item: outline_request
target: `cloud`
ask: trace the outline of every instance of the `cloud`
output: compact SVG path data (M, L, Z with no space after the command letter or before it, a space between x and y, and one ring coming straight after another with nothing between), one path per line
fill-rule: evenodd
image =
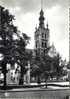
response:
M29 12L30 12L38 10L41 6L41 2L40 4L41 0L1 0L1 1L3 4L4 5L8 7L14 7L12 8L19 7L20 7L22 12L26 12L24 13ZM67 7L68 5L68 0L43 0L43 8L47 8L45 9L50 8L56 5L60 5L64 7Z
M55 45L56 49L60 54L63 59L65 59L66 58L68 62L69 58L69 42L68 38L64 38L66 39L62 39L61 41L55 42Z
M43 0L43 1L46 7L47 5L48 9L50 7L57 6L55 5L60 5L66 7L68 6L68 0Z
M50 31L51 40L56 40L54 41L58 40L59 41L63 39L68 38L68 11L67 10L69 9L64 9L60 6L56 6L51 9L48 9L45 13L46 18L47 16L46 20L47 18L46 23L47 21L48 20ZM53 35L53 36L52 37L52 35Z
M51 42L53 41L55 45L57 50L64 56L62 57L68 57L68 48L69 50L68 46L69 42L68 44L68 0L43 0L43 6L45 19L45 23L47 23L47 19L48 20L50 32L50 36ZM41 3L40 4L41 0L0 0L0 4L4 6L5 7L9 8L10 12L14 14L16 19L16 23L15 21L16 25L20 28L19 29L25 33L27 33L31 38L30 46L29 44L28 47L30 48L34 47L34 33L36 24L36 22L38 26L39 11L40 13Z

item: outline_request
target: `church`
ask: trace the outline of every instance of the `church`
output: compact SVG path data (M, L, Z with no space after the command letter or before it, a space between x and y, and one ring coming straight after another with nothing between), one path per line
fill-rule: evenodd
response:
M34 39L35 37L35 50L36 54L46 54L46 51L49 46L49 33L48 22L45 28L44 20L45 20L43 9L42 11L42 8L40 12L39 23L39 27L37 28L36 26L35 34Z
M35 56L39 54L40 55L46 55L47 53L48 48L50 48L49 53L48 53L50 57L56 56L57 52L56 53L56 49L53 42L51 46L50 45L50 31L48 23L48 21L45 27L45 23L44 20L45 22L44 12L42 8L41 7L39 18L39 24L37 28L37 25L35 29L34 36L35 46L33 52L32 50L33 54L34 56L35 54Z
M39 54L40 55L46 55L47 54L47 50L50 46L50 39L49 41L50 36L49 38L50 30L48 24L48 22L45 28L45 24L44 20L45 22L44 12L42 8L41 9L39 17L39 26L35 28L34 37L35 42L35 46L34 49L26 49L27 53L31 53L32 52L33 57L34 57ZM30 75L30 62L28 62L28 67L27 65L28 69L28 70L26 74L25 73L23 80L24 78L24 83L30 83L30 78L31 80ZM53 43L50 49L48 54L50 54L48 55L52 57L57 55L56 50L54 45ZM13 77L13 75L17 75L15 76L14 80L15 78L14 83L15 83L19 81L19 79L16 72L16 74L13 72L13 68L11 71L12 73L11 77ZM9 77L9 79L8 82L10 79Z
M51 46L50 45L50 38L49 33L50 35L50 30L47 22L46 28L45 26L45 21L44 23L45 20L44 13L43 9L41 9L39 17L39 26L35 28L34 36L35 46L33 50L31 49L26 49L27 52L30 53L32 52L33 57L36 57L36 55L47 55L47 53L50 57L52 57L57 56L57 52L55 47L53 42ZM31 82L29 80L33 79L32 78L31 76L30 78L30 74L28 75L28 71L30 73L30 67L25 76L27 76L29 77L26 77L24 80L25 82ZM26 80L26 78L28 78L28 80L29 81L25 81ZM47 52L48 48L49 49L48 54ZM31 64L30 63L30 65L31 65ZM29 66L29 65L28 64L28 66Z

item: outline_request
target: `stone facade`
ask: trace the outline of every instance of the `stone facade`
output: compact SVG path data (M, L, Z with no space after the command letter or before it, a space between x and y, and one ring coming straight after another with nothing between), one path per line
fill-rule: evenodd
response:
M35 48L36 54L45 54L47 49L49 46L49 31L48 24L47 22L47 27L45 27L44 22L45 18L44 17L44 13L42 9L41 9L40 13L39 22L39 27L37 28L36 26L35 34L34 39L35 37Z

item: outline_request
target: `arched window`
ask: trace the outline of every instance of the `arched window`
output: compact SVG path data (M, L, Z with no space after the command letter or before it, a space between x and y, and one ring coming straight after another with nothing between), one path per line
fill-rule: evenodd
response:
M46 33L45 35L45 40L46 38Z
M36 49L37 47L37 41L36 43Z
M42 38L44 38L44 33L42 33Z
M45 47L47 47L47 43L45 41Z
M42 41L42 47L44 47L44 43Z

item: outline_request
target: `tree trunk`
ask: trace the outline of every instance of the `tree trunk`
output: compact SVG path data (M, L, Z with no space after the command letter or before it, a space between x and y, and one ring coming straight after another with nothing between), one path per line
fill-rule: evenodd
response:
M37 83L40 84L41 83L40 79L40 75L38 75L37 79Z
M21 72L19 81L19 85L23 85L23 81L24 83L23 79L24 81L23 76L23 68L21 66Z
M6 71L4 74L4 89L6 89L6 84L7 86L6 81Z
M7 86L6 81L6 64L3 65L5 65L4 68L4 74L3 72L4 76L4 84L3 89L6 90L6 84Z

